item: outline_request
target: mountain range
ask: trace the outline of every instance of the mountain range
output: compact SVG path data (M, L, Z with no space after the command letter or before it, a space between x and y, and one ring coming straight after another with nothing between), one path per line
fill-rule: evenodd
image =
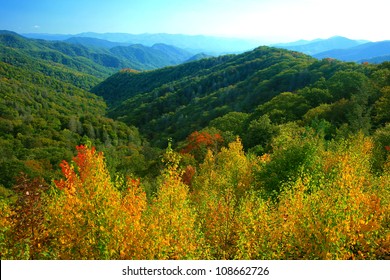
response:
M40 58L73 67L73 68L98 77L105 77L123 68L131 68L137 70L148 70L180 64L192 59L196 53L192 53L174 46L162 44L156 44L150 47L138 44L134 45L128 45L110 42L93 38L73 38L66 41L48 41L41 39L29 39L15 33L6 31L0 31L0 42L3 47L8 47L8 51L15 51L30 55L36 58Z
M62 41L91 48L106 49L110 49L116 47L126 47L132 45L143 45L147 47L152 47L157 44L162 44L174 46L193 54L203 53L209 56L218 55L229 53L241 53L245 51L251 50L260 45L265 45L258 40L251 40L205 36L195 36L175 34L140 34L114 33L99 33L87 32L74 35L48 34L24 34L25 37L33 38ZM388 55L390 55L390 50L386 42L370 42L366 40L354 40L340 36L334 36L326 39L302 40L293 42L273 44L271 46L300 52L311 55L317 58L322 58L329 57L345 61L366 62L371 62L378 63L388 60ZM150 67L154 67L153 63L149 63Z
M306 54L313 55L322 52L334 49L344 49L356 46L368 42L363 40L353 40L343 37L339 36L335 36L327 39L316 39L312 41L299 41L291 43L285 44L276 44L272 46L280 47L295 51L302 52Z
M113 42L111 41L106 40L90 37L71 37L65 40L60 40L62 41L73 44L82 45L87 47L96 48L103 48L108 49L119 46L128 46L132 44L126 43Z
M330 57L345 61L367 61L371 59L376 59L381 58L386 60L386 55L389 56L390 54L390 41L383 41L379 42L371 42L344 49L338 49L330 50L316 54L313 56L319 59Z
M29 38L49 40L63 40L72 42L79 41L83 38L87 38L84 43L89 40L89 44L95 44L99 41L92 42L89 38L100 39L100 46L104 44L109 45L106 41L113 42L114 46L124 45L139 44L147 46L152 46L156 44L161 44L172 45L182 49L184 49L194 54L199 53L205 53L209 55L218 55L228 53L237 53L253 49L262 43L257 40L241 39L199 35L167 34L163 33L155 34L139 34L117 33L102 33L87 32L73 35L49 34L36 34L38 33L22 34L22 35Z
M378 63L389 60L390 50L390 45L389 41L370 42L366 40L353 40L343 37L335 36L328 39L317 39L310 41L302 40L290 43L282 44L276 44L273 46L284 48L290 50L302 52L311 55L316 58L320 59L325 58L332 58L344 61L363 62L367 62Z

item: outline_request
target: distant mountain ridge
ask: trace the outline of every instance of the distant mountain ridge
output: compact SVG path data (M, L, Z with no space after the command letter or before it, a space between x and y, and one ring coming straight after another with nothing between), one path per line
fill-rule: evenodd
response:
M335 36L327 39L316 39L311 41L301 40L295 42L275 44L273 46L286 49L305 53L319 59L330 58L338 59L343 61L360 62L379 63L390 60L390 41L371 42L366 40L353 40L339 36Z
M357 46L361 44L367 43L367 41L361 40L353 40L343 37L339 36L335 36L327 39L316 39L312 41L299 41L291 43L283 44L276 44L272 46L284 48L290 50L302 52L306 54L313 55L318 53L327 51L335 49L344 49Z
M361 63L367 63L378 64L383 62L390 61L390 55L386 55L384 56L380 56L367 59L362 59L357 62Z
M76 44L91 48L102 48L109 49L117 47L127 47L131 45L143 45L147 47L152 47L157 44L161 44L174 46L190 53L195 57L202 57L195 54L203 53L207 56L218 55L232 53L241 53L245 51L249 51L263 44L259 41L198 35L166 34L165 33L153 34L103 33L86 32L74 35L48 34L24 34L28 37L49 40L62 40L69 43ZM299 52L321 58L328 56L332 58L348 61L376 61L376 63L388 60L387 56L390 52L377 50L366 54L369 50L350 49L372 42L365 40L355 40L340 36L334 36L326 39L300 40L294 42L271 44L271 46ZM133 67L140 68L140 63L135 63ZM161 68L161 64L149 63L149 65L157 65ZM191 61L190 56L186 59ZM361 54L356 54L357 50ZM346 50L340 52L338 50Z
M292 42L282 43L273 44L270 46L279 47L287 47L298 46L305 45L313 43L320 41L323 41L323 39L305 40L301 39L303 40L300 40Z
M156 44L152 46L146 46L138 44L132 45L111 42L99 39L89 38L72 38L65 41L48 41L41 39L32 39L26 38L16 33L7 31L0 31L0 47L10 47L21 51L30 56L61 64L74 69L80 71L99 77L107 77L122 68L131 68L137 70L149 70L183 63L192 58L196 54L176 47L164 44Z
M168 45L172 45L186 50L195 54L198 53L205 53L209 55L217 55L227 53L237 53L253 49L261 44L261 42L254 40L231 38L197 35L169 34L164 33L152 34L147 33L143 34L113 33L101 33L87 32L73 35L49 34L41 34L37 33L21 34L29 38L49 40L74 40L71 38L93 38L113 42L117 44L124 43L129 45L134 44L141 44L147 46L152 46L161 43Z
M320 59L324 58L329 57L345 61L366 61L377 58L375 62L381 62L387 60L390 55L390 39L389 41L373 42L368 43L359 45L351 48L343 49L336 49L323 52L314 55L314 57ZM378 57L382 57L382 60L378 58Z
M113 42L106 40L89 37L72 37L65 40L64 41L64 42L81 45L88 47L97 48L106 48L108 49L119 46L126 46L131 45L127 43Z

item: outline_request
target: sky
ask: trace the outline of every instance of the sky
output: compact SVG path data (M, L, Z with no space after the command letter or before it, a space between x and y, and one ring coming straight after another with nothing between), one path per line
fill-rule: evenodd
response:
M113 33L117 32L138 34L147 33L160 33L221 36L226 37L252 38L268 42L287 42L303 39L310 40L318 38L327 38L338 35L354 39L363 39L373 41L390 40L389 16L390 0L385 0L0 0L0 29L23 33L77 34L82 32Z

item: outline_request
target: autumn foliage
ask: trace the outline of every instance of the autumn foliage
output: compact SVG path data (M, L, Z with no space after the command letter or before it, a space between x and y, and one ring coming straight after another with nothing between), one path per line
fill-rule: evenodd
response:
M191 154L199 161L203 160L208 150L215 152L217 152L223 142L223 139L221 135L217 133L211 133L204 131L198 132L200 131L195 131L188 136L186 141L187 143L185 147L181 151L181 153L186 153Z
M0 246L3 259L177 259L387 259L390 255L390 155L384 164L382 173L373 173L371 168L374 146L373 139L359 135L353 139L335 141L326 145L319 139L310 134L304 142L299 132L283 145L274 142L274 152L260 157L245 153L239 139L216 152L208 149L203 162L197 167L181 167L182 154L176 152L169 146L162 159L164 167L156 181L157 189L155 194L148 198L142 180L131 176L112 179L105 164L104 154L86 146L77 146L77 153L72 162L63 161L61 165L63 177L48 189L38 181L21 180L19 184L19 198L13 203L0 205L2 210L0 218ZM311 141L314 148L296 163L296 168L289 171L289 179L280 176L272 182L278 185L270 196L264 186L271 181L263 179L263 171L272 166L276 177L281 160L291 160L294 153L288 154L287 149L298 150ZM289 156L284 158L278 153Z

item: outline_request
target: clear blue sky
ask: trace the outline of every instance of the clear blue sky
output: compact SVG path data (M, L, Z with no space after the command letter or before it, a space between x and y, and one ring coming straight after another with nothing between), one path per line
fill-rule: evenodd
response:
M249 37L262 39L271 42L291 41L301 39L327 38L336 35L345 36L354 39L366 39L374 41L390 39L389 16L390 0L0 0L0 28L14 31L20 33L36 33L75 34L88 31L103 33L107 32L148 33L195 34L214 35L230 37Z

